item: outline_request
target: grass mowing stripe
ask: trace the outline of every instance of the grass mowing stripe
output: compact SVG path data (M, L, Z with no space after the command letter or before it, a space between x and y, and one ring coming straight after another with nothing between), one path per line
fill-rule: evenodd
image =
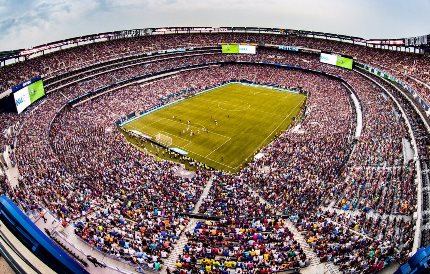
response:
M257 147L257 149L262 146L267 139L272 136L275 132L282 124L285 120L286 119L288 118L295 109L293 108L290 113L286 116L285 117L273 131L261 142L260 146ZM302 104L304 103L300 102L295 106L297 107ZM252 154L247 157L247 158L252 156ZM237 168L240 166L235 167Z
M209 91L154 111L122 126L126 129L134 129L153 137L160 133L170 136L173 143L171 147L177 147L187 151L190 157L214 168L232 172L237 171L256 151L269 142L278 133L286 129L294 118L299 112L305 100L305 96L301 94L276 90L264 87L260 87L238 84L230 84Z

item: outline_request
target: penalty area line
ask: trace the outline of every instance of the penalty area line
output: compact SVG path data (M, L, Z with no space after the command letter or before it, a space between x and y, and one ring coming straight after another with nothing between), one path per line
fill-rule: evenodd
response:
M261 145L264 144L265 141L281 126L287 118L289 118L291 114L295 111L300 104L303 104L303 101L300 101L288 114L278 125L271 133L267 135L265 139L257 146L257 150L254 151L246 158L244 159L248 159L250 157L258 150L260 150ZM240 164L234 169L237 169L242 164Z
M208 154L204 157L207 157L220 148L224 145L231 140L231 137L228 137L228 139L220 145L213 150Z

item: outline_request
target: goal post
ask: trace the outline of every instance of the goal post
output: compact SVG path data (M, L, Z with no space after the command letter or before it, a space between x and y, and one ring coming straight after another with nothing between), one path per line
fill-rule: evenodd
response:
M173 142L172 137L169 136L165 134L159 133L155 135L155 141L162 145L169 147L173 144Z

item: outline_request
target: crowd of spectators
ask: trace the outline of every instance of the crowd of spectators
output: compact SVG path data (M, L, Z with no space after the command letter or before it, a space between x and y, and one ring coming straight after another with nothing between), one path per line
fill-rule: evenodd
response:
M339 266L339 269L344 273L375 273L381 270L389 264L394 259L395 253L395 247L391 242L374 239L368 237L350 229L346 226L335 222L329 219L327 215L311 214L307 214L306 216L300 217L296 225L299 231L303 231L309 244L323 261L331 261Z
M351 213L347 211L343 211L335 215L334 210L333 210L326 212L327 216L337 223L342 225L373 239L390 243L396 242L398 245L393 247L399 250L407 251L412 245L413 238L409 235L413 232L413 225L411 216L402 215L404 216L397 215L379 214L377 213L369 215L364 212ZM409 254L404 253L400 255L407 257Z
M38 75L57 75L71 70L114 59L119 59L128 56L137 56L145 52L155 52L159 50L173 49L183 47L211 47L220 43L231 42L284 45L306 47L326 51L331 51L352 56L360 61L392 74L401 80L418 90L422 96L428 100L430 95L428 88L416 81L410 78L411 77L427 84L430 84L430 75L428 71L429 58L424 55L379 49L327 39L321 39L306 37L269 34L237 33L213 33L209 34L182 34L154 35L89 44L79 46L29 59L26 62L0 68L0 91Z
M346 210L351 209L358 209L366 212L373 210L382 214L402 214L411 215L415 210L416 198L416 191L414 181L415 175L414 166L408 165L409 166L391 167L386 168L382 167L374 167L356 166L350 170L349 177L345 182L345 189L343 194L337 203L338 207Z
M416 209L415 169L413 163L404 163L402 141L411 139L403 117L391 99L378 87L358 74L320 63L317 55L260 49L256 55L224 55L214 52L174 54L167 58L155 57L126 66L119 65L108 71L97 71L97 75L88 72L70 79L76 83L55 84L48 88L49 95L21 115L0 114L0 132L19 121L22 128L16 136L0 141L1 146L9 144L16 138L16 148L14 153L21 177L19 186L6 192L25 210L36 210L45 207L62 220L63 225L73 223L80 238L102 252L126 261L159 269L189 221L187 214L193 211L207 182L212 181L208 196L202 200L199 213L222 220L198 223L177 266L188 271L200 269L224 271L228 269L249 273L257 269L263 273L306 266L307 258L286 226L287 221L275 216L282 214L298 214L297 227L305 233L307 239L321 259L333 261L346 271L379 270L400 254L406 254L410 251L413 228L410 217ZM192 179L176 176L177 163L158 160L131 145L115 127L114 122L134 111L142 111L160 103L160 99L180 90L191 89L196 92L232 79L299 88L308 92L306 106L293 125L260 151L264 156L253 160L236 174L199 170ZM180 45L211 45L223 41L257 42L290 44L328 49L332 46L344 53L359 52L378 52L378 50L336 42L271 35L220 34L212 35L197 34L180 41L181 36L155 36L88 45L49 55L0 69L0 81L7 87L35 75L43 73L52 75L121 56L127 51L129 55L164 48L174 48ZM313 73L257 65L227 64L182 72L144 84L134 84L72 107L66 105L67 101L94 90L128 78L183 66L219 61L262 61L302 66L339 75L351 85L360 101L363 114L363 128L361 138L355 140L355 108L349 96L349 91L340 81ZM418 135L419 156L428 159L428 137L420 119L407 103L401 102ZM328 206L347 211L349 215L321 209ZM0 178L1 185L7 184L7 179ZM106 53L101 59L99 53Z
M209 195L203 201L199 209L199 212L208 215L221 217L224 216L235 216L239 218L251 217L274 216L276 212L274 208L269 204L261 203L258 195L254 195L254 191L247 186L244 180L237 180L235 177L221 176L218 178L216 177L209 191Z
M309 265L309 261L299 243L295 240L292 232L288 229L286 220L280 218L276 219L272 218L237 218L225 217L218 221L202 221L198 222L193 232L188 235L188 241L185 245L183 254L176 263L177 269L181 270L184 269L193 273L198 273L203 270L206 273L228 273L229 269L235 271L234 273L271 273L281 271L296 270L302 267Z

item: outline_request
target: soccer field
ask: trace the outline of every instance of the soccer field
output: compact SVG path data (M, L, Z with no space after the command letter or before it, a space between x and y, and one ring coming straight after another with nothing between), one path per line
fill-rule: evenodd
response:
M270 142L276 135L288 128L294 117L299 114L305 99L304 95L286 91L281 91L268 88L238 84L228 84L156 110L122 126L128 130L136 130L155 139L160 136L165 140L171 141L170 148L178 148L187 152L189 157L216 169L232 172L238 171L244 164L252 159L255 153Z

